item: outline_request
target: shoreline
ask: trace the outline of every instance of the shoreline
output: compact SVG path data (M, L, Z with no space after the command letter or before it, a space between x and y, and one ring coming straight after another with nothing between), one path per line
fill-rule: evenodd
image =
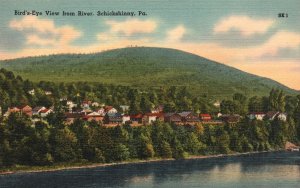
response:
M102 167L116 166L119 165L137 164L150 163L168 161L176 161L177 159L171 158L165 158L167 159L160 158L154 159L156 158L147 160L142 160L136 159L136 160L120 162L106 163L95 163L78 165L74 164L74 166L70 165L71 166L54 166L56 165L50 166L24 166L29 168L33 168L33 169L24 170L20 169L21 170L16 170L0 171L0 176L23 173L32 173L51 172L67 170L86 169ZM264 151L246 152L240 153L224 154L208 155L190 156L186 158L182 159L179 159L180 160L207 159L214 158L228 157L239 156L255 154L264 153L283 151L284 150L272 150L270 151ZM47 168L45 169L37 169L39 168ZM35 168L37 168L35 171L34 167Z

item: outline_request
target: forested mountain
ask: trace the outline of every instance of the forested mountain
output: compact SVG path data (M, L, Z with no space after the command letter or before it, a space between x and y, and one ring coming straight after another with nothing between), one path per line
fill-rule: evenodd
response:
M0 61L0 67L13 71L24 78L34 81L74 82L78 81L131 86L141 88L147 88L151 87L158 88L161 86L186 86L191 93L195 96L205 95L211 98L219 99L231 97L233 93L243 93L244 95L251 96L255 95L260 96L267 95L272 88L276 88L284 90L288 94L294 94L297 92L273 80L253 75L239 70L207 59L196 55L173 49L142 47L117 49L93 54L77 54L55 55L23 58L11 60Z

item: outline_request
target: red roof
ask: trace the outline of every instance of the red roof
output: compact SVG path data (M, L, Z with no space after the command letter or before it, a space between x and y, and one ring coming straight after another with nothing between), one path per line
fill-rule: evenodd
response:
M200 114L201 117L211 117L210 114Z
M130 118L138 119L143 117L143 114L138 114L134 115L131 115Z
M153 116L160 117L164 115L163 113L147 113L144 115L149 116Z
M113 106L105 106L104 110L105 108L105 111L109 111L109 110L113 109Z
M43 109L45 110L41 110L40 113L46 113L50 110L48 109Z
M19 107L16 108L22 109L26 107L32 108L28 105L23 105Z

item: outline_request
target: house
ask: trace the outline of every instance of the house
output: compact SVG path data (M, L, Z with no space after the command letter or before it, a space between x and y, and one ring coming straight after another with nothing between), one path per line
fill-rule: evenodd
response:
M113 106L106 106L104 107L105 113L114 114L118 112Z
M16 107L10 107L9 109L8 107L8 112L11 113L20 112L20 108Z
M21 112L21 113L25 114L29 116L32 116L32 108L28 105L24 105L17 108L19 108Z
M33 107L32 114L35 115L40 115L40 111L47 109L43 106L38 106L34 108Z
M222 120L222 121L229 123L238 123L240 121L241 117L240 115L236 114L231 115L227 114L225 114L220 117Z
M287 120L287 115L288 114L277 111L269 111L268 113L267 111L266 117L268 120L272 120L271 121L276 119L277 118L278 120L285 121Z
M218 114L217 112L217 116L219 119L222 115L222 113L220 111Z
M41 117L45 117L49 115L49 114L53 112L53 110L51 109L44 109L40 111L40 115Z
M85 102L84 100L81 104L81 107L84 108L89 108L92 103L91 101L87 100Z
M146 124L151 124L153 122L158 121L162 121L163 123L164 119L164 114L162 113L146 113L143 117L142 122Z
M119 113L106 113L106 115L104 117L104 124L121 124L123 121L122 115Z
M269 120L272 120L270 121L274 120L279 113L278 111L270 111L268 112L267 112L265 117Z
M144 115L142 119L143 124L151 124L151 123L156 121L157 120L157 116L153 113L148 113Z
M120 105L120 107L123 113L127 113L129 110L129 106L127 105Z
M266 113L262 112L253 112L249 114L248 113L248 118L251 120L255 120L253 119L259 120L263 120L266 115Z
M63 101L67 101L67 97L65 96L61 98L58 100L62 102Z
M75 120L76 119L80 119L84 117L85 115L82 113L65 113L66 122L65 120L66 124L72 124Z
M82 109L80 112L86 115L93 112L91 109L87 108L88 109Z
M203 121L208 121L212 120L212 118L210 114L199 114L200 119Z
M180 123L182 118L178 113L165 113L164 116L164 120L165 122L174 123Z
M77 107L77 103L76 105L73 101L68 100L66 104L67 105L69 109L71 109L75 107Z
M9 107L7 111L2 115L5 117L7 117L12 113L20 112L20 109L17 107Z
M94 107L99 107L101 105L97 102L94 102L90 105Z
M99 121L97 122L102 121L103 121L104 118L105 117L100 114L96 112L94 112L87 114L84 118L85 120L90 121L94 120L95 121Z
M212 104L216 107L219 108L221 103L219 102L221 101L216 101Z
M285 113L279 113L277 116L278 120L285 121L287 121L287 114Z
M163 112L163 110L164 106L162 105L160 105L151 110L151 113L159 113Z
M35 95L35 90L33 89L31 90L30 91L29 89L28 94L33 95Z
M186 112L177 113L181 116L181 121L184 123L195 123L200 121L200 120L196 115L195 116L193 112L188 111Z
M135 114L137 115L132 115L130 116L130 120L134 123L142 123L143 121L143 114Z
M95 112L99 113L100 115L105 116L106 112L105 114L105 109L103 108L98 108L100 109L96 109Z
M45 91L45 95L52 95L52 92L50 91Z
M130 122L130 116L128 115L123 115L122 118L122 123L125 124L126 122Z

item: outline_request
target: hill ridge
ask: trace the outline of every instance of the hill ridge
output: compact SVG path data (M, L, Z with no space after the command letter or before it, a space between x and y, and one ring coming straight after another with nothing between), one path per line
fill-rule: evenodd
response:
M11 60L4 60L0 61L0 67L5 68L33 81L51 81L58 82L62 81L67 82L81 81L94 82L99 82L107 84L129 85L140 87L156 87L170 85L179 85L188 87L194 94L207 94L215 96L230 96L237 91L249 95L265 95L273 88L277 88L282 89L289 94L296 94L296 91L278 82L268 78L255 75L221 63L200 56L192 53L186 52L176 49L152 47L131 47L129 48L120 48L96 53L86 54L59 54L44 56L20 58Z

